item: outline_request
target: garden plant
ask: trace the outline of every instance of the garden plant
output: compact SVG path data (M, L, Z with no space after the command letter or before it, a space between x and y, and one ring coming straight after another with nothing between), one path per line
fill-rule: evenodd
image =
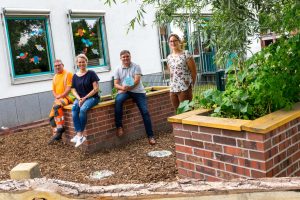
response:
M227 74L226 92L222 92L217 90L211 89L204 92L202 98L199 99L200 105L209 108L214 108L213 116L246 119L254 119L270 113L282 108L291 108L294 103L300 100L300 35L298 34L290 38L282 37L275 43L264 49L253 56L245 62L243 70L239 70L235 73L233 67L229 68Z

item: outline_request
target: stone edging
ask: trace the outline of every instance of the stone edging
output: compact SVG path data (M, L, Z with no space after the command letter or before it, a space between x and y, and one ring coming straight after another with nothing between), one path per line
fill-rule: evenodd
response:
M33 128L37 128L49 125L49 119L43 119L41 120L40 120L24 124L9 128L5 130L1 129L0 130L0 137L3 136L16 133L26 131L24 130L29 130Z
M254 179L242 179L230 181L216 182L210 182L185 179L174 182L163 182L139 184L124 184L105 186L92 186L85 184L76 183L59 180L42 178L40 179L31 179L22 181L8 180L0 182L0 192L18 192L31 190L55 193L68 196L95 195L99 196L124 197L133 197L149 195L158 195L203 194L219 194L255 192L298 190L300 189L300 177L287 177L285 178L276 178Z

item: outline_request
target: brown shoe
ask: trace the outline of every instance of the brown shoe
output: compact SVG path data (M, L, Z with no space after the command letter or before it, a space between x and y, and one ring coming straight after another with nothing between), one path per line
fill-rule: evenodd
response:
M155 139L152 137L148 139L150 145L155 145L156 143Z
M124 128L121 127L117 128L116 135L119 137L121 137L124 133L123 129Z

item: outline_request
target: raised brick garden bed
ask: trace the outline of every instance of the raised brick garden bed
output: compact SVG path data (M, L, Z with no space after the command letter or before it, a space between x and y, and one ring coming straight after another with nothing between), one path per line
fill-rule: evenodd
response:
M84 134L87 138L87 140L82 146L83 150L89 152L93 152L128 142L129 141L142 137L146 137L143 121L139 111L136 105L132 100L128 100L124 105L123 116L123 127L126 134L120 138L115 135L114 112L114 100L106 100L109 98L104 97L102 101L88 112L87 117L87 125ZM175 112L169 99L169 91L168 87L164 87L151 87L151 92L147 93L148 107L151 117L154 133L158 131L171 130L171 125L167 122L167 118L175 114ZM72 105L65 106L65 120L66 130L64 138L65 142L69 143L70 139L75 135L73 122L72 119L71 109Z
M233 179L238 178L252 178L275 177L296 176L300 176L300 103L297 103L292 111L287 111L281 110L270 114L252 121L210 117L205 115L209 110L197 110L168 118L173 126L173 132L175 136L176 155L177 159L176 162L180 176L201 179L205 179L209 181L216 181Z

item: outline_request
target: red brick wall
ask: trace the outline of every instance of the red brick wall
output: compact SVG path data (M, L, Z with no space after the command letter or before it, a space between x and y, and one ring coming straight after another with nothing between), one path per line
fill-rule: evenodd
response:
M205 179L209 181L213 181L252 177L252 178L271 177L296 176L300 174L300 121L300 117L266 134L253 133L242 131L234 131L190 125L186 125L177 123L173 123L173 130L175 137L175 141L178 172L181 176L199 179Z
M92 152L124 143L141 137L145 137L146 135L142 118L140 113L136 105L131 99L124 103L123 118L123 127L126 134L120 138L116 137L115 133L114 114L114 103L103 107L97 107L90 110L87 115L87 126L84 134L87 136L87 141L82 146L85 151ZM148 103L148 107L152 121L154 133L163 130L171 129L171 125L167 122L167 118L175 114L175 112L169 99L169 93L167 90L166 92L147 97ZM65 122L66 130L65 139L69 144L69 140L75 135L71 112L70 108L69 110L65 110Z

